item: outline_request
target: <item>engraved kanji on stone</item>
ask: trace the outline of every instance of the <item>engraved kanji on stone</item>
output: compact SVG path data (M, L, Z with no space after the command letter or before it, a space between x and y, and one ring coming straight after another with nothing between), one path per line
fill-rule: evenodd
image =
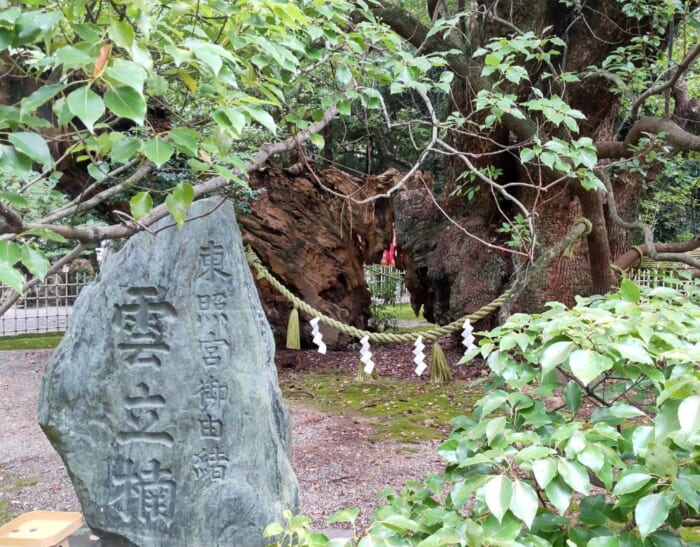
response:
M200 344L202 352L202 358L206 366L216 366L221 364L228 355L229 343L223 339L213 339L214 333L210 333L210 339L200 340Z
M124 430L117 433L117 441L121 444L139 442L154 443L172 446L174 441L173 437L168 433L162 430L158 423L160 417L160 413L165 406L165 398L158 394L152 394L148 385L142 382L137 385L124 400L124 407L126 411L126 426Z
M127 290L128 301L116 307L116 311L113 321L116 333L118 351L129 366L149 366L157 368L161 367L161 360L169 350L167 339L168 333L167 324L176 317L176 312L173 306L161 297L157 287L132 287Z
M224 262L225 250L222 245L215 244L215 242L210 240L207 245L202 246L200 249L197 278L203 277L207 280L212 282L218 279L225 280L231 277L231 273L224 270Z
M221 438L223 429L223 422L209 414L204 414L199 418L200 430L200 437L207 439L217 439Z
M171 469L161 469L161 463L156 459L152 459L142 468L130 458L118 456L110 468L110 486L111 492L109 504L118 514L122 521L128 523L135 519L144 524L151 524L161 521L168 527L173 521L176 487Z
M194 456L194 467L196 478L203 481L208 480L214 481L224 479L228 464L228 458L226 454L220 450L218 446L217 447L206 449L202 449L202 451Z
M198 300L198 311L210 311L215 310L220 311L226 308L228 300L225 292L218 292L211 294L200 294L196 295Z
M210 375L207 381L201 381L199 390L200 400L200 410L215 415L220 415L222 410L222 403L226 400L228 393L228 387Z

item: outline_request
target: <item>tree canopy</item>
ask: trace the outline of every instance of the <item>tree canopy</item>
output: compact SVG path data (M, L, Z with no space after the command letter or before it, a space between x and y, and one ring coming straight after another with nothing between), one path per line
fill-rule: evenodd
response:
M681 260L698 267L697 258L657 252L651 227L637 220L642 189L657 183L700 149L698 87L696 74L698 9L695 2L619 0L501 3L434 0L398 4L342 0L161 2L157 1L31 1L6 3L0 12L0 45L3 63L0 166L4 182L0 195L0 280L20 291L24 282L19 267L40 278L51 268L43 252L47 240L85 244L128 236L168 214L180 225L191 202L207 194L234 195L247 187L247 175L281 152L330 157L345 145L333 134L364 118L364 156L369 142L390 144L406 175L380 196L368 196L365 201L393 195L428 165L442 170L434 188L425 183L431 201L461 236L505 257L507 265L482 275L503 278L494 286L497 293L513 274L530 279L529 263L563 237L579 215L592 222L586 245L575 251L585 259L584 280L570 285L581 292L605 292L615 280L610 266L631 244L629 233L640 232L648 255ZM128 210L113 207L115 198L130 200ZM694 191L693 169L684 179ZM98 210L101 223L85 214Z

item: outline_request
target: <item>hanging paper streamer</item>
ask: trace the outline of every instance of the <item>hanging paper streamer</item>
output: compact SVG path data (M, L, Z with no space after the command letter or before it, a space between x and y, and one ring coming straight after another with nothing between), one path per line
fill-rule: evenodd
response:
M310 323L312 327L313 343L318 346L318 352L322 354L326 354L326 345L323 341L323 337L321 331L320 333L319 324L320 318L317 317L310 320Z
M413 360L416 365L415 373L419 376L424 372L427 367L425 360L425 354L422 352L425 347L423 343L423 337L419 335L415 342L413 352L414 358Z
M372 359L372 354L370 350L369 338L365 335L360 341L361 346L360 351L361 356L360 360L365 366L363 371L367 374L371 374L374 369L375 365Z
M472 348L474 346L475 338L472 333L473 329L469 320L470 319L466 319L463 326L462 336L463 340L463 344L465 348L465 352Z

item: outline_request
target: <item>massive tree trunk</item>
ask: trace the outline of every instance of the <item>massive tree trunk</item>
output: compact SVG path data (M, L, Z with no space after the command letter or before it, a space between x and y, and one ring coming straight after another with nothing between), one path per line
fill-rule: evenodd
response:
M514 214L502 200L497 200L485 186L470 201L450 195L464 166L458 156L447 156L443 187L447 190L437 197L438 204L449 214L442 214L421 188L405 192L395 198L399 249L405 254L417 306L424 305L426 317L443 324L479 307L505 290L524 263L524 258L485 245L466 235L457 224L488 243L503 247L507 240L498 230L503 220L501 213ZM547 26L567 44L563 55L552 59L563 70L582 75L590 65L599 65L612 51L646 30L638 21L629 20L622 14L622 3L608 0L588 2L583 17L555 0L525 0L502 3L479 0L479 27L474 27L463 57L452 55L452 70L465 77L457 79L453 88L453 106L473 118L475 114L472 101L482 82L475 71L471 53L494 36L519 35L514 29L539 35ZM516 307L533 312L550 299L571 303L575 295L607 291L614 281L610 263L629 246L629 233L611 229L610 219L606 217L604 192L583 190L577 181L569 181L535 197L531 188L516 193L517 198L530 206L536 198L540 200L535 221L537 241L541 250L553 245L569 230L577 217L584 216L594 225L587 238L553 261L548 270L534 276ZM619 97L612 93L613 82L603 76L590 76L567 85L561 96L567 103L585 114L576 137L587 136L595 142L614 140L614 129L619 110ZM527 180L513 153L495 153L528 137L515 120L510 126L507 120L484 139L482 135L450 135L451 143L457 149L468 152L477 166L491 165L501 169L499 183ZM401 10L377 9L377 13L397 32L424 50L439 50L453 45L448 38L427 37L422 27L410 24ZM637 175L628 175L614 189L621 213L632 218L638 212L641 178ZM549 94L551 88L544 75L551 67L533 62L528 65L529 83L510 90L522 101L532 97L533 86ZM560 128L548 128L550 135L565 139L572 138ZM545 178L544 185L557 177L543 170L529 175ZM535 120L540 130L546 126L546 119ZM481 159L472 155L476 152L489 153Z
M391 170L381 175L369 177L363 182L335 169L329 169L316 174L304 170L267 168L251 177L251 187L259 194L249 205L249 212L238 216L245 242L250 245L271 273L298 297L325 314L359 328L366 328L369 315L370 295L365 281L363 267L365 263L379 262L383 251L390 245L393 212L388 199L382 199L363 205L350 205L344 200L334 196L329 191L353 195L359 198L384 192L396 183L399 173ZM288 318L293 307L263 279L258 285L277 343L284 343ZM335 330L321 325L325 341L331 347L349 341ZM310 343L309 317L301 316L305 342Z

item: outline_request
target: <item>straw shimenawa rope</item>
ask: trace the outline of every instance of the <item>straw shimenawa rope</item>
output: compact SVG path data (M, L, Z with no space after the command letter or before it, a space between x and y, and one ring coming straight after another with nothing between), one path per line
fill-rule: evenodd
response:
M320 321L344 334L360 339L367 336L371 342L384 343L403 343L414 342L420 336L427 340L436 340L441 337L463 330L465 320L475 322L486 317L498 309L509 296L511 289L506 290L503 294L478 310L446 325L415 333L379 333L366 331L343 323L324 314L297 297L271 275L254 251L248 246L246 250L246 260L255 271L258 277L267 281L298 309L313 317L318 317Z

